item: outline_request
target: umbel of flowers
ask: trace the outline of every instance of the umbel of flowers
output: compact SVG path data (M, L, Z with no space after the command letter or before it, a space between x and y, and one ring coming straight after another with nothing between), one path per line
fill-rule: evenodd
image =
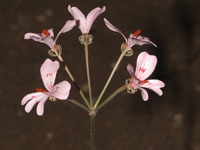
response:
M114 98L115 96L124 91L128 91L126 92L132 94L139 90L144 101L148 101L149 97L146 89L149 89L161 96L163 93L161 89L166 85L163 82L157 79L151 79L147 80L154 70L157 64L157 57L146 52L141 52L137 58L137 62L135 72L131 64L127 64L127 70L131 77L125 80L124 84L115 90L110 96L103 100L101 100L116 71L118 67L124 56L133 56L133 51L132 47L136 45L141 46L145 44L150 44L157 47L154 43L147 38L140 35L141 30L136 30L136 32L130 34L128 38L116 27L109 22L105 17L104 22L107 27L112 31L121 34L125 41L121 45L121 53L112 70L105 84L95 102L92 96L92 89L90 80L89 61L88 49L88 45L92 43L93 37L90 33L90 29L91 29L96 18L100 15L106 10L105 6L101 8L97 7L90 11L86 17L77 7L71 7L69 4L68 9L69 13L72 15L73 19L71 20L67 20L63 27L54 39L54 34L53 29L43 29L41 33L27 33L24 35L24 39L31 39L38 42L44 43L49 46L50 50L48 52L50 56L57 57L58 61L53 61L47 58L41 66L40 71L41 76L45 89L40 88L36 88L36 92L27 95L21 100L21 105L25 105L25 110L28 114L37 103L36 111L38 116L42 116L44 113L44 106L47 100L53 101L60 100L66 100L85 110L89 113L91 126L90 125L91 145L91 150L95 149L94 135L95 117L98 110L99 110ZM74 28L74 27L78 27L82 34L79 38L80 43L84 45L85 55L86 70L88 85L89 94L88 99L84 94L70 71L64 61L62 57L62 46L57 44L57 41L60 35L60 34L68 32ZM70 93L71 85L68 81L63 81L55 85L54 85L57 72L61 63L63 65L67 74L70 78L71 82L77 89L80 95L83 100L84 104L74 99L68 99Z

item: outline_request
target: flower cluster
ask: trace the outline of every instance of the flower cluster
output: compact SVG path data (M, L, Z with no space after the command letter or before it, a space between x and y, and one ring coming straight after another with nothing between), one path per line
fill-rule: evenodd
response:
M82 44L86 44L86 55L88 55L88 50L87 46L92 42L92 35L89 35L92 26L96 18L106 10L105 6L101 8L98 7L89 12L90 13L86 16L76 7L71 7L69 4L68 8L69 14L70 12L74 19L66 21L66 22L55 38L54 39L54 34L53 29L43 29L41 33L27 33L24 35L24 39L31 39L38 42L44 43L49 46L50 50L49 51L50 56L57 56L61 63L65 63L61 56L62 53L61 46L56 43L61 33L65 33L71 30L76 26L79 28L82 34L79 39ZM27 95L21 100L21 105L26 105L25 110L27 113L31 111L35 104L38 103L37 108L37 115L41 116L44 112L44 104L48 99L54 101L58 99L63 100L67 99L69 95L71 87L70 83L67 81L63 81L55 85L54 84L57 72L59 68L59 61L51 61L50 59L46 59L42 65L40 71L42 80L46 90L44 90L41 88L36 89L36 92ZM157 59L156 56L150 55L146 52L143 52L138 55L137 62L135 73L132 65L128 64L127 69L131 76L131 78L126 80L126 82L124 86L128 93L134 94L138 88L141 92L143 100L148 100L148 94L145 88L152 90L156 93L161 96L162 94L161 88L165 86L163 82L157 79L145 80L151 75L155 68L157 63ZM139 45L150 44L157 47L154 43L147 38L140 35L141 31L140 29L135 32L130 34L128 38L116 27L109 22L105 17L104 19L105 25L112 31L120 33L125 40L121 46L121 51L122 53L117 62L97 101L93 106L92 96L90 95L91 100L89 104L86 98L79 87L66 65L65 64L65 69L70 78L75 85L78 89L80 94L88 107L87 108L78 102L73 100L71 102L90 112L90 114L94 114L98 110L97 106L103 95L120 62L124 56L130 56L134 53L132 47L135 45ZM112 98L108 98L105 103L102 104L101 107L111 99ZM88 87L90 83L90 81L88 78ZM88 76L89 77L89 70L87 70Z

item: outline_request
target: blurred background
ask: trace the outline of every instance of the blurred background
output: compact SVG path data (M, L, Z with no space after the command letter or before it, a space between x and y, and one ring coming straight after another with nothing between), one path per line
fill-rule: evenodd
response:
M104 96L105 98L116 89L124 84L125 80L130 77L126 69L127 64L130 63L135 67L136 59L140 52L145 51L158 57L158 64L155 71L150 78L155 78L164 81L166 85L163 89L164 95L160 97L148 89L150 99L146 103L142 100L140 92L131 95L124 92L120 94L112 101L97 113L96 122L96 150L196 150L200 150L200 102L199 98L200 94L200 70L199 66L200 62L200 16L200 0L154 0L150 1L146 0L97 0L99 1L91 0L61 0L57 1L43 0L1 0L0 5L0 46L0 96L1 100L0 109L0 150L72 150L81 150L90 148L89 134L89 116L86 112L66 101L62 101L52 102L48 101L45 105L45 111L43 117L38 117L34 108L28 115L24 110L24 106L20 105L22 99L26 94L34 92L36 88L44 88L40 75L40 67L46 58L50 57L47 52L49 49L46 45L30 40L24 40L23 37L26 32L33 32L37 33L44 29L53 28L56 35L67 20L72 19L71 15L66 8L70 4L79 8L86 14L95 7L99 7L106 6L106 11L102 15L98 17L93 26L91 33L94 37L93 44L89 46L89 54L93 96L97 98L107 79L114 65L120 54L120 49L121 43L125 41L120 35L111 31L104 25L103 18L105 17L114 25L120 29L127 36L138 29L142 30L141 35L148 37L157 44L158 48L148 45L140 47L135 45L133 56L124 58ZM60 36L58 43L62 45L63 51L63 57L75 78L78 82L87 96L87 81L85 69L84 51L83 46L79 43L78 38L81 34L78 28L74 28L73 30ZM65 80L70 81L61 65L57 75L56 83ZM70 97L82 101L75 87L72 86ZM51 58L53 60L57 58Z

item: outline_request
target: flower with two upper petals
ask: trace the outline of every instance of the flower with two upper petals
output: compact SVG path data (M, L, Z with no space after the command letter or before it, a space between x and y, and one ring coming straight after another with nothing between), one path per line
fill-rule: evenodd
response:
M106 9L104 5L102 8L96 7L98 8L95 8L88 13L87 17L85 17L85 15L76 7L71 7L69 4L68 6L68 10L71 14L75 20L79 20L80 22L79 29L81 30L82 34L87 34L89 33L94 21L95 21L96 18L105 11L105 10Z
M64 33L70 31L76 24L76 20L68 20L63 27L59 32L56 37L54 41L53 37L54 39L54 33L52 28L47 30L42 30L42 33L27 33L24 35L24 39L31 39L38 42L44 43L50 47L53 52L57 53L57 51L60 47L56 44L56 42L61 33Z
M63 81L55 85L54 84L57 72L59 68L59 63L58 61L54 61L54 62L49 59L46 59L44 63L42 65L40 69L40 71L43 83L46 89L47 90L44 90L41 88L35 90L38 91L27 95L22 99L21 104L21 105L25 105L26 103L25 110L28 114L32 109L36 103L38 103L37 108L37 115L41 116L42 115L43 115L44 110L44 106L45 102L49 99L53 101L55 101L57 97L57 99L64 100L68 98L70 92L71 86L69 82L67 81Z
M153 55L149 55L147 52L144 52L140 53L137 59L137 63L135 73L133 67L129 64L127 65L127 69L130 75L131 75L131 79L126 80L126 82L127 92L130 93L134 94L137 90L138 88L141 92L141 94L144 101L147 101L148 99L148 94L145 88L152 90L160 96L163 94L162 90L159 88L163 88L165 85L162 81L155 79L146 80L152 73L154 70L156 66L157 62L157 57Z
M105 18L104 19L105 25L112 31L119 33L120 33L125 40L125 43L122 43L122 48L121 46L122 53L124 50L127 51L126 56L130 56L134 53L133 52L131 48L132 47L135 45L139 45L150 44L155 45L153 46L157 47L153 42L149 40L149 38L141 36L140 37L141 30L137 30L135 33L131 33L129 37L127 39L126 37L119 29L114 26Z

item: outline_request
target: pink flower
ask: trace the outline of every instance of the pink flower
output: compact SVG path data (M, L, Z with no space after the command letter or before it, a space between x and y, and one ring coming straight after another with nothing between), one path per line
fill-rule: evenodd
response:
M134 70L131 64L129 64L127 65L127 69L132 78L127 80L127 90L128 92L133 94L138 88L141 92L141 94L144 101L147 101L148 99L148 94L146 90L143 88L147 88L153 91L159 95L160 97L163 93L162 90L159 88L163 88L166 85L161 81L156 79L146 80L152 73L154 70L156 66L157 62L157 57L153 55L149 55L147 52L144 52L140 53L137 59L136 71L134 73Z
M71 14L75 20L79 20L80 22L79 29L81 30L82 34L88 34L91 28L94 21L98 16L104 12L106 8L105 7L105 6L101 8L98 7L89 12L89 13L86 18L85 15L76 7L71 7L69 4L68 6L68 10Z
M151 44L155 46L156 47L157 47L153 42L148 39L150 38L140 36L140 34L141 30L137 30L135 33L131 33L128 39L125 36L119 29L114 26L105 18L104 19L105 25L111 30L115 32L117 32L121 34L125 40L126 44L126 49L129 50L130 50L132 46L137 45Z
M42 33L27 33L24 35L24 39L31 39L38 42L44 43L49 46L53 51L55 46L56 46L56 42L61 33L64 33L69 31L76 25L76 21L74 20L68 20L65 24L63 28L60 30L55 39L56 40L53 40L54 36L53 30L52 28L47 30L43 29L45 30L42 30Z
M26 103L25 110L28 114L32 109L35 104L38 103L37 108L37 115L41 116L42 114L43 116L44 109L44 105L48 98L53 101L57 100L55 99L57 98L61 100L64 100L68 98L71 86L69 82L65 81L63 81L59 83L54 86L55 79L56 77L57 71L59 68L59 63L58 61L54 61L54 62L49 59L46 59L44 63L42 65L40 69L40 71L42 79L44 85L47 90L43 90L42 88L36 89L37 92L29 94L24 97L21 102L21 105L25 105Z

